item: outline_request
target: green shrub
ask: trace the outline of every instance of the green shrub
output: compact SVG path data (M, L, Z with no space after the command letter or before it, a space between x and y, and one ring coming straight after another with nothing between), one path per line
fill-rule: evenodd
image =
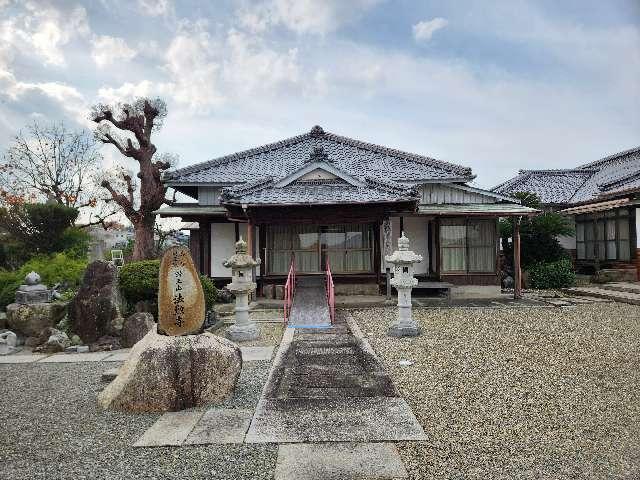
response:
M15 271L0 270L0 308L4 308L9 304L15 302L15 293L17 289L24 281L25 276L32 271L34 271L41 275L42 283L50 287L57 283L60 283L71 289L75 289L80 285L86 266L86 261L72 258L63 253L59 253L51 256L41 255L34 257Z
M90 235L83 229L76 227L69 227L64 232L60 240L63 251L70 257L76 259L87 259L88 250L90 239Z
M156 301L158 293L160 260L145 260L143 261L133 262L126 264L120 269L119 278L119 286L122 293L128 303L132 305L140 301ZM212 281L207 277L201 274L200 279L204 293L206 309L209 310L215 302L217 297L217 291Z
M160 260L145 260L125 264L120 270L119 275L119 287L125 298L130 304L134 304L139 301L150 300L157 300L159 280L159 274Z
M34 257L23 265L18 271L21 280L31 271L37 272L41 277L43 283L50 287L57 283L60 283L71 289L78 287L81 283L87 264L86 260L74 258L64 253L59 253L49 256L41 255Z
M206 311L211 310L217 298L217 290L212 280L208 277L204 275L200 275L200 279L204 294L205 303L205 307Z
M3 309L9 304L15 302L15 293L22 282L22 278L17 272L11 271L0 270L0 308Z
M570 259L566 258L555 262L545 263L539 263L533 266L529 271L529 281L532 287L538 289L549 289L569 287L575 285L575 274L572 263Z

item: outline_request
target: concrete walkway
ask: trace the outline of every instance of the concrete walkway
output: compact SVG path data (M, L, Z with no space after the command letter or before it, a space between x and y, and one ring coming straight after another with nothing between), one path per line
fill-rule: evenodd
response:
M302 277L298 279L289 321L289 326L294 327L326 327L330 326L329 312L324 284L324 276L320 277Z
M399 395L375 354L353 321L340 314L332 327L326 330L300 329L288 329L277 353L269 378L255 412L245 442L250 443L349 442L375 442L425 440L424 432L408 405Z

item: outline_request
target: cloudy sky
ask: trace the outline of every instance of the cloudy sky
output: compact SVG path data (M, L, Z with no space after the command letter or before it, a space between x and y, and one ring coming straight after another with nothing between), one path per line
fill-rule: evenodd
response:
M301 133L318 124L332 132L446 160L474 168L477 186L490 187L513 175L519 168L567 168L640 144L640 2L636 0L495 1L273 0L248 1L98 0L19 1L0 0L0 149L4 149L13 134L32 120L63 120L75 126L90 126L86 119L89 105L98 102L117 102L139 95L159 95L167 101L170 112L156 143L161 151L177 153L183 166ZM107 148L105 160L108 166L119 159L113 150Z

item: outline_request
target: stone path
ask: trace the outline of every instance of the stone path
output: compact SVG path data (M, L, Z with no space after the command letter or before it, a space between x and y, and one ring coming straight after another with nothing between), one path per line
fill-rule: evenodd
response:
M288 329L277 354L270 376L258 405L245 440L248 443L331 442L376 442L426 439L424 433L406 402L400 397L376 356L351 319L348 324L344 315L337 315L336 324L327 330Z
M0 364L37 363L65 363L88 362L124 362L129 354L130 349L115 350L117 351L103 352L79 353L34 354L28 351L23 351L13 354L4 356L0 356ZM241 347L243 357L243 361L259 361L270 360L273 354L274 346L268 347Z
M629 304L640 305L640 283L622 282L598 285L594 284L587 286L569 288L564 290L567 293L577 296L583 296L591 297L591 301L595 298Z

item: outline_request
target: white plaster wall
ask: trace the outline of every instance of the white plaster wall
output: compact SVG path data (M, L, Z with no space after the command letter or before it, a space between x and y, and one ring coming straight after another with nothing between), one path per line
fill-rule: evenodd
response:
M410 239L410 249L423 257L423 261L415 265L415 274L424 274L428 273L429 257L428 251L427 220L425 217L404 217L404 227L405 235ZM393 241L397 241L397 237Z
M213 223L211 226L211 277L231 277L231 270L222 266L222 262L234 254L235 245L235 227L233 223Z
M428 272L428 264L429 260L428 253L427 224L427 219L423 217L404 217L404 227L405 235L410 239L411 243L410 247L415 253L423 256L423 261L416 265L416 274L424 274ZM397 241L400 235L400 221L399 217L391 217L392 231L392 252L397 250ZM380 236L381 234L380 242L382 257L382 272L384 272L387 265L384 259L384 239L381 227Z
M636 209L635 213L636 229L636 248L639 249L640 247L640 207Z
M235 223L215 223L211 225L211 277L231 277L231 270L223 266L222 262L227 259L235 253ZM259 227L257 227L253 241L254 243L254 250L253 254L254 258L259 258L260 245L259 244ZM247 223L239 223L239 234L246 242L247 236ZM259 272L259 266L256 270L256 276Z

